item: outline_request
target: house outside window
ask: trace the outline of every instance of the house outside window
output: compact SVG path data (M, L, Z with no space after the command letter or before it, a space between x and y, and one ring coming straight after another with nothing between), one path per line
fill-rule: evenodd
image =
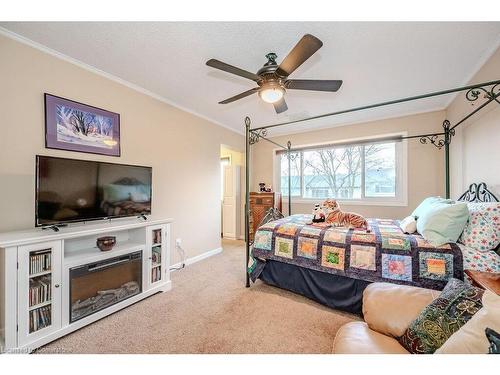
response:
M332 198L352 204L374 204L403 205L407 204L406 142L384 141L374 139L335 144L303 147L296 147L297 151L293 151L290 169L291 175L291 194L294 202L305 202L323 200L327 198ZM277 152L276 177L281 192L284 198L288 198L288 158L286 152Z

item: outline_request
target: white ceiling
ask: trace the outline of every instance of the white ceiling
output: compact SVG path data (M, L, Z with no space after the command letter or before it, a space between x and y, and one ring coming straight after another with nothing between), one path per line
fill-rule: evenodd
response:
M383 101L464 85L496 49L500 40L500 22L426 23L310 22L236 22L232 23L214 22L105 23L3 22L0 26L26 38L140 87L178 106L240 132L244 129L243 120L246 115L250 116L254 126L286 121ZM255 73L266 62L265 53L276 52L280 61L305 33L313 34L323 41L323 47L291 75L291 78L316 79L341 79L345 82L337 93L288 91L286 97L289 110L277 116L272 106L262 102L256 94L228 105L220 105L216 102L256 86L253 82L207 67L204 63L212 57ZM442 109L448 105L453 96L445 96L318 120L282 128L281 132L299 131Z

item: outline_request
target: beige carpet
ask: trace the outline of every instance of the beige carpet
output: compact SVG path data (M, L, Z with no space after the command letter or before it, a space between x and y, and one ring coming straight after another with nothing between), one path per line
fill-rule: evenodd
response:
M295 294L266 285L259 281L250 288L244 288L244 247L241 241L224 241L223 253L189 266L183 270L172 273L173 290L169 292L157 294L49 344L39 349L39 353L235 353L330 353L335 334L341 325L358 318L352 315L330 309Z

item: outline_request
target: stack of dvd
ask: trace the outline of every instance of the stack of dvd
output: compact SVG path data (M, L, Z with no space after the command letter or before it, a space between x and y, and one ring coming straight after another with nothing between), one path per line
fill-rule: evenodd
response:
M34 332L49 326L51 325L51 304L31 311L29 316L30 332Z
M51 301L51 279L50 275L40 277L31 279L30 278L29 295L29 307L34 306L43 303Z
M153 283L158 281L161 280L161 267L156 267L152 269L152 281Z
M42 252L38 252L30 254L30 266L29 264L30 275L41 273L46 271L50 271L51 267L51 254L50 250L46 250Z

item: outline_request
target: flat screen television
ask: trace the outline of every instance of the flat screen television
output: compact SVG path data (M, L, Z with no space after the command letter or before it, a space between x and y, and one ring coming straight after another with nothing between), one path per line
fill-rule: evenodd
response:
M151 214L152 182L152 168L150 167L61 158L36 155L36 226L41 226L104 219L144 215Z

